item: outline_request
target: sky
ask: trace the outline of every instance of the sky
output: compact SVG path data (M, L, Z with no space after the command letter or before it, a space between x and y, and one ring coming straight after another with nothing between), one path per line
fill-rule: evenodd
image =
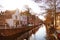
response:
M39 4L40 3L37 3L32 0L0 0L0 10L4 11L7 10L14 10L18 8L18 9L23 11L26 10L26 4L29 9L30 7L30 9L32 13L33 15L33 13L38 15L39 14L43 13L44 12L46 11L39 7L41 4L41 6L46 4L43 3ZM44 19L44 16L41 17L40 15L39 18ZM2 5L2 6L1 7L1 5Z

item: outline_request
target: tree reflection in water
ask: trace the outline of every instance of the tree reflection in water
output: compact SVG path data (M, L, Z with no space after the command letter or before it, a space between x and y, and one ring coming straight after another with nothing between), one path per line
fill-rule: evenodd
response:
M29 39L30 40L46 40L46 30L45 25L42 25L36 33L31 35Z

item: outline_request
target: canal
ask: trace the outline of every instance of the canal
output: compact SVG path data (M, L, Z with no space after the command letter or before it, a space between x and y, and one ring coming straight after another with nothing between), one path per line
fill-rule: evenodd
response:
M16 39L19 40L46 40L46 29L44 24L42 25L37 27L25 33Z
M45 25L43 25L39 27L41 28L37 29L39 30L34 33L36 34L32 34L29 38L29 40L46 40L46 30Z

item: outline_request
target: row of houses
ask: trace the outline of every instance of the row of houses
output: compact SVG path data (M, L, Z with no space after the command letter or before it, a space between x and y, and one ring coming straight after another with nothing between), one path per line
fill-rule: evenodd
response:
M23 11L25 12L20 12L18 8L17 10L11 11L6 10L5 12L1 12L0 15L0 29L1 29L5 28L3 29L10 28L17 28L27 26L31 26L38 25L41 21L39 18L34 15L31 15L31 13L29 13L29 10ZM3 13L3 14L2 15L2 13Z

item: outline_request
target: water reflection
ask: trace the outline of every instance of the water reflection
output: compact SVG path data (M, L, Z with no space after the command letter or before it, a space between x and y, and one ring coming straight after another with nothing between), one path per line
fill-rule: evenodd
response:
M36 33L31 35L29 39L30 40L47 40L45 39L46 35L46 30L45 25L42 25Z
M35 28L29 31L28 31L20 36L21 37L17 37L17 40L26 40L24 39L29 40L46 40L46 30L45 25L41 25L41 26Z

